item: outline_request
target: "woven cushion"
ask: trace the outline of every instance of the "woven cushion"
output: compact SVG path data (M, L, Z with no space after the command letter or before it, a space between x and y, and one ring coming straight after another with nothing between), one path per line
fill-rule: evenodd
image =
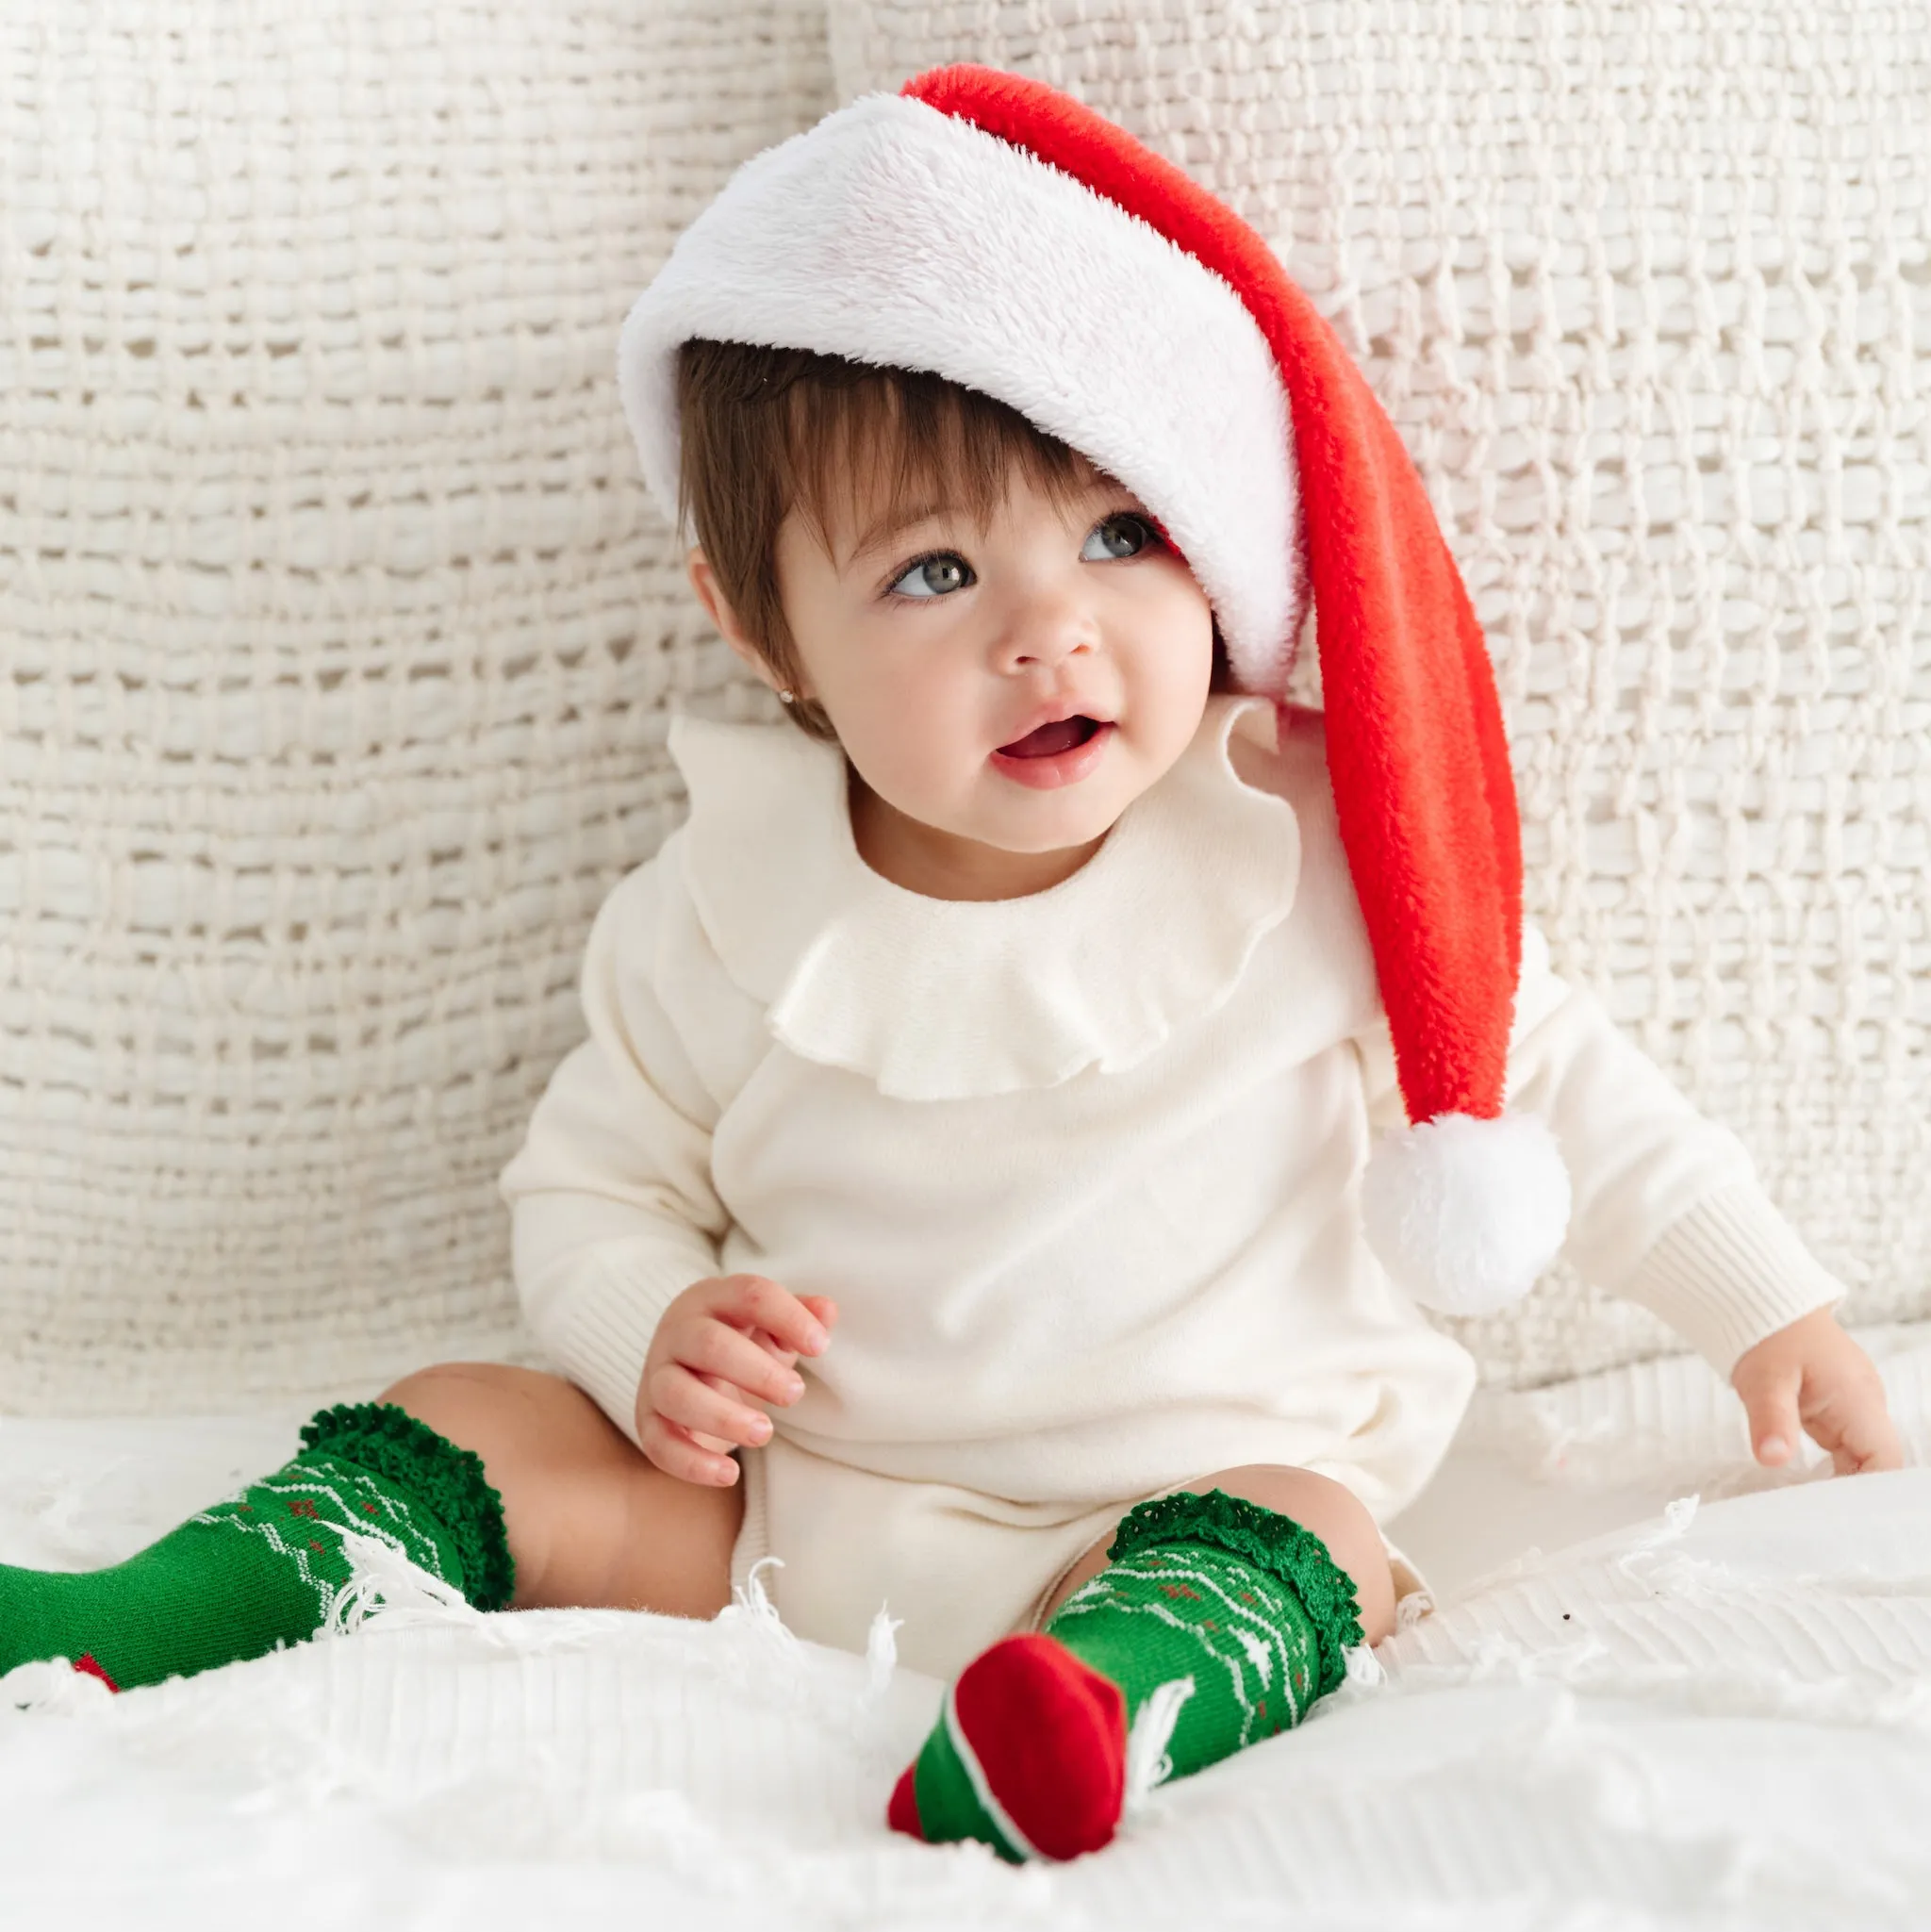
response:
M1194 0L847 0L833 11L833 69L843 97L951 59L981 59L1065 87L1187 168L1261 227L1362 363L1423 471L1493 643L1522 793L1530 910L1546 927L1559 968L1589 985L1701 1106L1744 1138L1773 1196L1852 1292L1847 1313L1865 1320L1931 1313L1931 948L1923 881L1931 865L1931 412L1921 346L1931 339L1931 25L1922 8L1725 0L1687 10L1634 0L1505 0L1460 8L1379 0L1237 5ZM1530 1383L1678 1346L1654 1318L1558 1274L1514 1313L1456 1327L1493 1380Z
M431 1356L517 1349L498 1173L556 1060L582 1034L574 981L594 906L682 814L661 747L668 690L727 716L767 714L696 613L638 487L609 372L626 303L734 163L831 105L820 8L796 0L569 11L373 0L79 9L28 0L0 25L0 1408L124 1410L351 1394ZM832 37L845 94L950 58L985 58L1067 85L1196 171L1265 229L1364 361L1427 474L1494 642L1525 797L1532 903L1558 950L1706 1107L1743 1133L1779 1199L1873 1318L1927 1311L1925 828L1931 431L1912 344L1931 338L1931 222L1914 133L1931 110L1931 48L1909 12L1836 0L1805 26L1731 0L1687 19L1609 0L1529 0L1441 14L1381 1L1235 9L1166 0L1011 0L1002 7L843 3ZM1509 1318L1463 1329L1492 1379L1529 1382L1669 1346L1649 1317L1558 1280Z
M583 1029L575 981L591 914L618 877L653 851L682 804L662 749L665 692L712 693L728 715L727 652L703 625L639 485L613 380L618 323L677 232L740 160L830 106L822 8L792 0L562 8L451 0L158 0L103 8L19 0L0 12L0 1409L92 1411L235 1406L266 1393L353 1393L439 1354L503 1354L516 1347L506 1213L494 1189L546 1079Z

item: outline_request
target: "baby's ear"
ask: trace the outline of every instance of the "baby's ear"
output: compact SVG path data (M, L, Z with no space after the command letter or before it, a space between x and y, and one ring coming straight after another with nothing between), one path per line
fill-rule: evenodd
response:
M741 659L762 673L766 668L760 655L751 644L721 587L702 548L695 545L686 554L686 571L695 594L721 636Z
M734 614L726 601L702 546L693 546L686 553L686 574L695 593L707 614L722 634L734 642L733 633L738 630Z
M780 683L772 666L751 639L725 595L701 547L694 547L686 553L686 570L692 587L712 621L733 651L769 687L777 691Z

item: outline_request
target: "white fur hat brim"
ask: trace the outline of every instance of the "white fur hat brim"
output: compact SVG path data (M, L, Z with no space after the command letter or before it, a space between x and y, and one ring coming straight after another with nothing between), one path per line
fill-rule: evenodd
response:
M867 96L748 162L687 230L625 320L619 349L619 389L651 494L668 517L675 512L680 452L675 389L677 347L694 337L817 352L872 364L930 371L1004 402L1119 479L1164 526L1213 603L1236 678L1246 689L1280 691L1304 603L1293 434L1279 366L1247 307L1224 281L1141 221L1025 151L914 99Z

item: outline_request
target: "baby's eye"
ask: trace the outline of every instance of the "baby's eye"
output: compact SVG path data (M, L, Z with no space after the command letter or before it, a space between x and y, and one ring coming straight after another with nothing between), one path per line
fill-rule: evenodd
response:
M921 558L910 566L890 586L891 593L914 599L928 600L943 596L969 586L977 580L969 564L956 553L942 553Z
M1105 561L1134 556L1156 542L1157 535L1148 520L1134 513L1121 512L1111 516L1099 522L1088 536L1080 553L1081 561Z

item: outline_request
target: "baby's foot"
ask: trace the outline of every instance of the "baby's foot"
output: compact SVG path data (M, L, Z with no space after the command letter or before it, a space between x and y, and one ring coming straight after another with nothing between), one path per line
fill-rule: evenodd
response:
M1014 1862L1038 1857L1065 1859L1102 1847L1115 1835L1125 1792L1126 1702L1119 1686L1081 1661L1052 1636L1023 1634L1005 1638L979 1657L949 1690L939 1722L894 1792L887 1815L890 1826L932 1843L979 1839Z

